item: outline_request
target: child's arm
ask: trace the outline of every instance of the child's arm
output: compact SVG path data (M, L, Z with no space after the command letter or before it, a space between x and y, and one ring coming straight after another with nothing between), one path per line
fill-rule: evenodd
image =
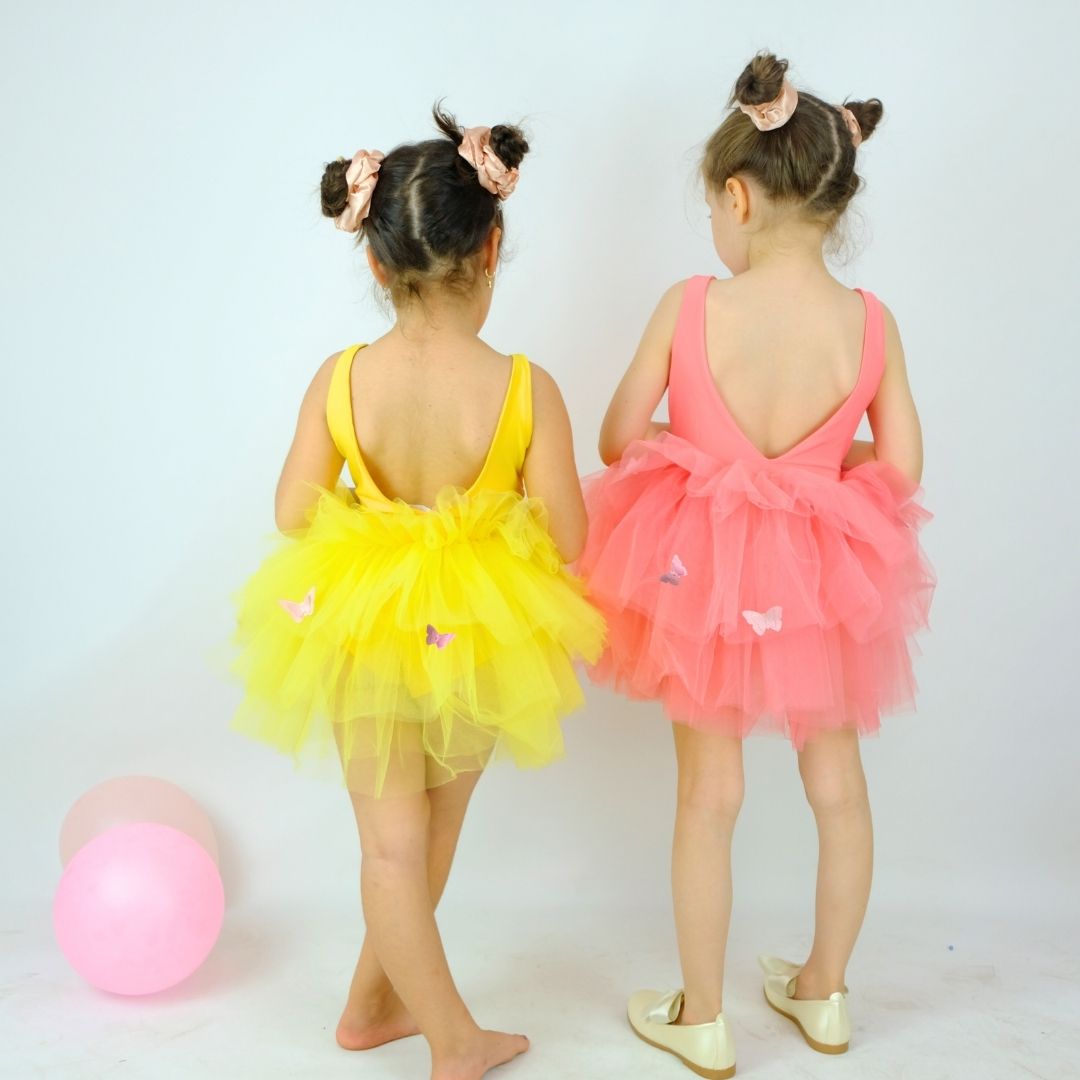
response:
M610 464L619 459L629 443L637 439L652 437L666 429L666 425L652 423L652 417L667 387L671 348L685 284L680 282L665 293L647 325L635 356L616 390L603 422L599 439L599 454L605 465Z
M286 532L306 527L308 511L318 502L319 494L311 485L333 490L341 474L344 460L331 439L326 419L326 405L332 373L337 357L336 353L322 365L312 381L302 402L293 441L282 470L275 497L275 520L279 530Z
M572 562L579 556L584 546L587 529L587 518L574 455L571 427L565 404L555 381L542 367L532 363L533 431L523 468L524 485L528 496L541 499L547 508L549 531L564 562Z
M891 312L883 305L886 333L886 349L885 368L877 393L866 411L873 434L876 459L891 463L916 483L921 481L923 465L923 450L921 426L908 381L904 353L897 325Z

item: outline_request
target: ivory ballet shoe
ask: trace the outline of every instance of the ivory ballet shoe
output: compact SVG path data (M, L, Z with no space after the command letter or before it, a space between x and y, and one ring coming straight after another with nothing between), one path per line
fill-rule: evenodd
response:
M758 963L766 975L783 975L788 978L795 978L802 972L804 965L790 962L783 959L765 954L758 955ZM845 996L850 992L845 984L842 991Z
M764 984L764 995L770 1007L796 1024L808 1044L819 1053L840 1054L848 1051L850 1036L850 1023L845 995L847 990L834 992L827 1000L801 1000L793 997L799 968L773 957L762 956L759 961L765 973ZM792 969L796 969L794 974L788 973Z
M796 977L801 971L804 965L792 963L770 955L762 954L758 956L759 964L765 974L772 975L784 975L789 978Z
M683 1003L683 990L666 993L646 989L633 995L628 1004L628 1019L635 1033L647 1044L675 1055L695 1074L708 1080L727 1080L735 1075L735 1058L734 1041L722 1012L711 1022L694 1025L676 1025Z

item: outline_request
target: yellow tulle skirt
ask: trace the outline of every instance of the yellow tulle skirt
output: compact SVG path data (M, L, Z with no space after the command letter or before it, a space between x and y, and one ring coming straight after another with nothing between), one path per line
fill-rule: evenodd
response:
M348 490L322 494L306 531L282 540L238 595L237 657L234 667L246 691L232 726L304 762L334 757L349 790L376 797L420 791L484 767L493 756L507 756L521 766L542 766L563 754L560 718L583 701L574 659L595 663L604 645L603 617L586 601L580 581L567 572L547 531L544 505L511 492L446 490L429 511L398 502L360 505Z

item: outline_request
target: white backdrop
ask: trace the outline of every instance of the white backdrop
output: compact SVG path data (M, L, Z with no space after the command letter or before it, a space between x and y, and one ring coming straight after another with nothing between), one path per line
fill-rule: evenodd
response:
M941 581L919 671L919 712L893 719L864 748L879 836L875 912L941 911L958 928L972 910L1022 910L1024 923L1075 907L1080 876L1077 687L1076 341L1077 133L1072 50L1080 24L1073 2L892 5L659 3L390 4L4 3L0 7L0 95L5 103L0 181L4 498L3 825L11 875L4 896L44 920L58 873L56 830L72 800L107 776L143 771L175 780L203 801L220 829L229 903L353 901L356 867L355 831L342 792L293 775L289 763L226 729L239 693L226 676L232 592L257 563L272 525L272 493L303 388L328 353L383 330L361 254L318 213L317 184L326 159L430 135L429 106L440 95L466 124L525 120L534 145L507 213L511 258L501 272L486 339L503 351L523 350L557 376L572 414L582 472L598 467L595 439L604 408L656 299L677 278L722 270L711 248L694 178L697 149L718 122L740 67L762 45L792 59L795 80L830 98L880 96L886 119L860 156L867 183L843 280L876 290L899 318L926 437L925 500L937 516L923 538ZM462 905L664 909L673 788L670 736L658 710L590 690L588 707L568 722L568 760L538 775L494 769L479 788L447 903ZM771 740L747 745L749 797L736 841L737 912L767 904L807 924L815 841L789 747Z

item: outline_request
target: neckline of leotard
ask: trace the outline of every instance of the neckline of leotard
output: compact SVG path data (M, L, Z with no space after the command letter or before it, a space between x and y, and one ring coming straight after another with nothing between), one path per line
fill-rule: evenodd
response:
M351 354L345 362L345 371L342 381L345 398L345 415L348 421L348 436L355 460L371 493L387 502L405 502L398 497L392 498L384 493L375 482L361 452L356 427L352 394L351 371L356 356L367 344L360 344L352 347ZM512 353L510 374L493 434L482 465L475 479L465 491L466 496L473 494L489 470L496 447L500 441L517 379L519 363L525 357ZM406 504L418 509L427 509L419 504Z
M701 321L701 359L705 375L721 411L732 428L743 442L764 462L778 463L806 445L810 440L818 436L832 424L849 406L860 388L868 368L867 359L869 348L871 325L871 298L861 287L856 289L864 303L864 326L858 374L853 387L828 417L781 454L770 456L761 451L743 430L734 417L713 377L709 362L706 331L707 313L706 306L708 287L714 277L710 275L701 291L702 316Z

